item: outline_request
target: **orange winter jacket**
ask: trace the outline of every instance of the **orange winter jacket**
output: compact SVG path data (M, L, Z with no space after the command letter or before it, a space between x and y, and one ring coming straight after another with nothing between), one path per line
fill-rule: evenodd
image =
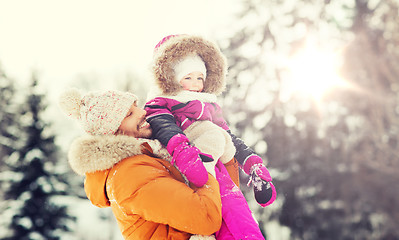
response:
M188 187L179 171L164 159L170 157L156 140L140 139L124 136L85 136L74 141L69 152L69 162L75 172L86 175L85 184L85 189L87 196L94 205L100 207L111 207L116 218L120 229L125 239L189 239L192 234L210 235L219 230L221 225L221 202L218 183L214 177L210 175L207 183L203 188Z

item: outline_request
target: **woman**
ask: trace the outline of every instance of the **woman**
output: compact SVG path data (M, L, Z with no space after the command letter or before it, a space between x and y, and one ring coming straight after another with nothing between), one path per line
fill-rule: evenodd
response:
M70 165L76 173L86 176L85 183L85 189L87 196L96 207L111 207L122 233L125 239L199 239L201 234L206 239L215 239L211 235L220 229L221 223L221 203L219 187L216 179L210 175L204 187L199 188L187 185L179 171L170 162L170 156L158 141L149 139L152 134L151 128L145 119L146 112L137 106L137 98L134 94L115 91L97 92L91 92L82 97L78 91L72 90L64 93L60 98L60 106L66 114L79 120L85 130L88 134L73 141L68 156ZM223 177L227 172L216 169L216 178Z

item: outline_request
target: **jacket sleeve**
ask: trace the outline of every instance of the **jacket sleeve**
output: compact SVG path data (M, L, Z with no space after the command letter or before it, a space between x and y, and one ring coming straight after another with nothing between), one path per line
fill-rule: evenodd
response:
M170 139L174 136L178 134L184 134L182 130L176 123L176 121L170 110L169 110L167 102L162 98L156 98L146 103L145 108L147 112L147 121L151 126L153 133L153 138L158 139L163 146L167 146Z
M212 122L219 126L225 130L229 130L229 129L228 125L223 116L222 110L220 106L216 103L211 103L212 107L213 105L212 118Z
M116 200L121 206L125 210L126 214L136 214L148 221L164 224L181 231L193 234L209 235L219 230L221 225L221 202L218 183L214 177L210 175L207 183L201 188L191 188L184 183L173 177L168 168L170 167L168 162L161 163L159 160L146 155L139 155L124 160L125 164L117 169L117 173L114 177L114 187L120 189L114 195Z
M234 157L235 157L240 165L243 166L248 158L252 155L256 155L255 151L246 145L243 140L242 140L236 136L229 130L227 130L232 139L232 141L236 149L236 153Z

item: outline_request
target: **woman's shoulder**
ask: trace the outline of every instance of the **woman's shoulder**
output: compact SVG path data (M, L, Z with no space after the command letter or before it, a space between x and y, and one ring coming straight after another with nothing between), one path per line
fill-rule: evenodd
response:
M83 175L86 173L105 170L111 168L122 160L129 157L145 154L149 152L162 158L167 158L168 156L167 152L157 140L143 139L120 135L100 136L96 136L84 135L74 140L71 145L68 154L68 160L73 170L78 174ZM143 148L143 145L148 146Z
M114 166L111 170L112 173L117 171L120 178L131 178L142 179L144 178L148 180L167 176L175 177L176 173L180 174L177 169L166 160L152 154L143 153L143 154L133 156L125 158Z
M139 191L147 184L156 182L160 183L167 179L172 179L183 182L184 180L180 173L170 162L155 156L144 154L137 155L126 158L113 166L109 173L108 181L114 190L116 189L117 199L125 199Z

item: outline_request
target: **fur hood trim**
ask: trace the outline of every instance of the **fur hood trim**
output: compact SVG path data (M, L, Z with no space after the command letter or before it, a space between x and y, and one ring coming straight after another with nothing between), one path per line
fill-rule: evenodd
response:
M163 159L170 160L170 156L166 149L162 147L159 141L147 139L137 138L121 135L107 135L99 136L85 135L74 140L72 143L68 153L68 160L71 167L77 174L82 175L92 172L105 170L110 168L120 161L128 157L143 154L144 150L143 144L147 143L151 148L155 156Z
M182 87L180 85L174 78L174 67L177 62L187 56L195 54L199 55L205 63L207 70L207 76L204 84L204 88L203 92L218 95L224 91L226 83L227 65L227 61L216 44L197 36L184 35L181 35L170 38L165 42L155 51L153 61L152 67L156 83L161 90L163 95L175 95L182 91Z

